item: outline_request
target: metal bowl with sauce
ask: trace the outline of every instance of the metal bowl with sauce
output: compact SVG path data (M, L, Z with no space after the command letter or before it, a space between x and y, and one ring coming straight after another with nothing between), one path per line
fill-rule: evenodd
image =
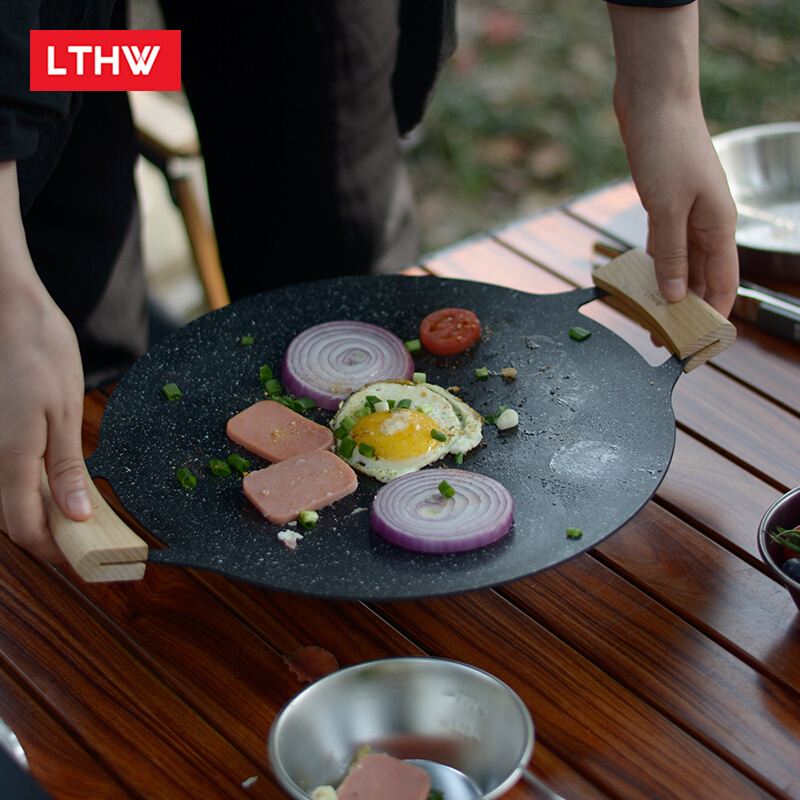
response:
M305 800L316 786L340 784L354 755L362 745L404 759L428 761L454 768L472 779L482 800L493 800L502 796L522 777L534 747L534 728L530 713L518 695L501 680L477 668L451 660L422 657L404 657L371 661L338 670L307 686L286 705L272 725L268 743L270 759L276 779L291 798Z

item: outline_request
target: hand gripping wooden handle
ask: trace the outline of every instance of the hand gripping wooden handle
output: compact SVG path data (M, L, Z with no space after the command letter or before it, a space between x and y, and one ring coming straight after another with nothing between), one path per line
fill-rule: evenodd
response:
M87 473L93 513L89 520L78 522L67 517L56 504L49 487L47 476L43 466L42 473L42 493L49 526L55 540L65 557L79 575L87 582L102 582L138 580L143 578L148 550L148 545L125 524L106 502Z
M691 371L731 345L737 336L734 325L689 289L684 300L673 303L666 300L659 290L655 276L653 260L643 250L633 249L593 270L593 280L598 287L609 293L608 302L631 318L640 323L683 360L689 358L684 367L685 372Z

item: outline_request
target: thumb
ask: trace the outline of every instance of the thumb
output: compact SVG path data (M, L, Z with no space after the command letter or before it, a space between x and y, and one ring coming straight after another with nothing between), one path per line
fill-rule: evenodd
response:
M689 267L688 256L685 249L679 248L660 250L656 248L653 253L656 278L661 292L665 299L671 302L676 302L681 300L685 297L687 292Z
M49 453L45 460L46 468L51 492L56 503L66 516L76 521L82 521L88 519L92 514L92 506L88 485L89 477L79 448L75 448L69 453Z
M685 297L688 285L689 261L685 233L685 223L672 225L670 230L664 231L663 226L656 226L649 217L648 236L648 250L653 258L656 279L662 295L670 302L677 302Z

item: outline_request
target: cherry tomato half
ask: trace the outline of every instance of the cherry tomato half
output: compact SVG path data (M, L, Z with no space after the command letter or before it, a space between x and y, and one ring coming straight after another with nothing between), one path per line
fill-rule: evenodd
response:
M420 325L420 339L423 346L430 352L440 355L448 355L460 352L466 349L479 339L481 335L481 325L476 315L471 311L458 308L444 308L427 315Z

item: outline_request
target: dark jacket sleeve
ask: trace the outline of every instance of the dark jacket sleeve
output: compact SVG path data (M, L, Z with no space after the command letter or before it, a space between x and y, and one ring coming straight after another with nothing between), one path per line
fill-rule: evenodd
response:
M618 5L641 7L666 8L692 4L696 0L606 0L606 2Z
M30 30L41 29L41 0L15 0L0 4L0 161L13 160L20 161L33 155L39 149L39 134L49 125L68 116L74 101L72 92L31 92L29 64L30 54Z
M0 161L17 160L22 209L24 213L53 170L72 128L73 121L81 105L81 94L67 91L35 92L30 91L30 30L107 29L115 0L1 0L0 5Z

